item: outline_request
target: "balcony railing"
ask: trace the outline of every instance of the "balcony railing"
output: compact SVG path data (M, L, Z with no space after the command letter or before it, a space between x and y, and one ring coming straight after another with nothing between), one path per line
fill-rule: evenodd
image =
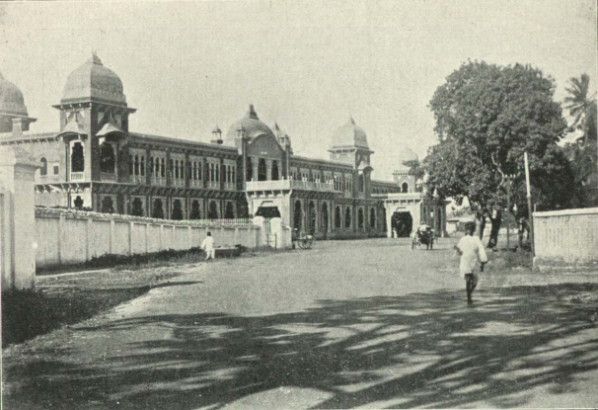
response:
M252 181L248 181L246 185L247 191L260 191L283 190L291 190L289 189L305 191L328 192L341 192L335 188L334 183L316 182L310 181L290 180L284 179L282 180Z
M84 172L70 172L70 181L76 182L83 181L84 181L85 177Z

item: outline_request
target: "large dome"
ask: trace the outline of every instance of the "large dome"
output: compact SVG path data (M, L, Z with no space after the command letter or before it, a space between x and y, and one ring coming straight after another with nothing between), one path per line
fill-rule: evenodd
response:
M104 66L98 56L94 54L89 60L69 74L65 85L61 102L79 101L85 99L99 99L103 101L121 104L126 104L126 98L123 92L123 84L119 77L111 70Z
M0 72L0 113L27 117L28 115L27 109L24 103L24 98L22 93L16 85L7 80L6 81Z
M237 145L238 143L240 131L243 130L245 136L251 139L253 139L261 135L267 135L275 137L271 129L266 124L259 120L259 119L252 104L251 106L250 104L248 112L245 116L231 125L226 136L226 144L233 145Z
M332 138L331 145L333 147L354 147L369 148L367 140L367 136L364 130L356 124L353 118L349 118L351 119L344 125L337 129Z

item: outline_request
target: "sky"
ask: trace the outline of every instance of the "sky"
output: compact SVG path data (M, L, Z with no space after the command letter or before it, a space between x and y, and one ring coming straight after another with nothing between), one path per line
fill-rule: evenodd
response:
M130 118L130 131L209 141L211 131L217 124L224 132L254 104L260 118L271 126L276 121L291 137L295 154L326 158L331 135L352 116L367 133L376 178L389 179L406 146L423 158L429 146L436 143L433 114L427 106L436 88L466 60L480 60L503 65L516 63L531 64L556 80L555 100L562 101L569 77L590 74L592 91L596 91L597 70L597 47L596 2L588 0L450 1L274 1L47 2L5 3L0 6L0 72L23 91L30 116L38 118L31 131L39 132L58 130L58 112L50 106L59 102L67 75L86 61L95 50L105 65L117 73L123 82L129 106L139 109Z

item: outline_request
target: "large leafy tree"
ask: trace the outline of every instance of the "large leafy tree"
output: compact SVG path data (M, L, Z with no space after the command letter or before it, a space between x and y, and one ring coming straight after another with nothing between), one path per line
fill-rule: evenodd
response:
M514 199L519 207L525 206L525 198L518 195L524 183L523 154L526 150L530 158L531 178L537 204L544 209L568 205L573 179L569 164L563 152L556 144L563 136L567 126L563 117L560 104L553 100L554 81L544 76L541 71L528 65L499 66L482 62L468 62L448 76L445 83L436 90L430 103L436 122L435 130L440 143L431 148L424 162L428 176L426 184L429 192L435 190L443 197L451 196L457 198L467 195L471 203L484 207L493 200L504 204L508 175L514 175L513 185Z

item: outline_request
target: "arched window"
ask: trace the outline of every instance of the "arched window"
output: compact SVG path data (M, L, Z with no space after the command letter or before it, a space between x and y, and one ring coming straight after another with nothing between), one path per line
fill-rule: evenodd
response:
M84 202L81 196L77 195L74 201L74 205L76 209L81 210L83 207Z
M145 158L146 157L142 156L140 158L140 174L141 176L145 176Z
M376 225L376 216L375 209L373 208L371 208L370 213L370 227L373 229L375 229Z
M200 208L199 201L197 200L193 200L192 202L190 215L190 219L200 219Z
M82 143L78 142L75 142L72 147L71 156L71 172L84 172L84 151Z
M279 173L278 165L278 161L273 161L272 166L272 180L277 180L280 178Z
M135 175L139 175L139 159L138 155L135 155L134 158L134 173Z
M364 213L362 208L359 208L358 213L358 225L359 229L363 229L364 225Z
M134 198L132 204L131 215L138 216L143 216L144 214L143 207L143 203L141 199L139 198Z
M209 205L208 214L208 219L218 219L218 207L216 202L214 201L210 201Z
M102 199L101 205L102 203L101 212L106 213L112 213L114 212L113 203L112 197L108 196L107 196Z
M364 192L365 190L365 185L364 176L363 174L359 174L358 177L358 186L359 192Z
M341 228L341 210L340 206L337 206L335 209L335 228Z
M181 202L178 198L173 201L173 207L171 217L171 219L176 220L182 220L183 218L183 214Z
M225 210L225 214L224 218L229 219L233 219L234 217L234 212L233 205L231 202L227 202Z
M105 173L109 173L113 174L115 171L115 153L112 144L107 142L103 142L100 147L100 168L101 172Z
M402 191L403 193L407 193L409 187L407 182L404 182L402 185Z
M165 169L166 171L165 164L165 159L163 158L161 158L160 163L161 164L160 169L160 175L163 179L165 176Z
M326 234L328 230L329 221L327 220L329 219L328 214L328 207L326 203L322 203L321 216L321 226L320 228L323 233Z
M44 176L47 175L47 169L48 171L47 163L47 159L44 157L42 157L40 161L41 163L40 175Z
M308 206L308 221L309 233L313 235L315 233L316 229L316 217L317 219L315 203L311 200Z
M345 213L345 228L350 228L351 226L351 211L350 207L347 207Z
M252 163L252 159L251 157L247 157L246 160L246 181L251 181L253 177L253 170Z
M158 198L156 198L153 203L152 213L152 217L154 218L158 218L162 219L164 218L164 214L163 209L162 200Z
M149 174L152 178L155 174L154 167L154 157L152 156L150 156L148 162L148 166Z
M267 168L265 159L261 158L260 158L258 162L258 181L263 181L267 180Z

